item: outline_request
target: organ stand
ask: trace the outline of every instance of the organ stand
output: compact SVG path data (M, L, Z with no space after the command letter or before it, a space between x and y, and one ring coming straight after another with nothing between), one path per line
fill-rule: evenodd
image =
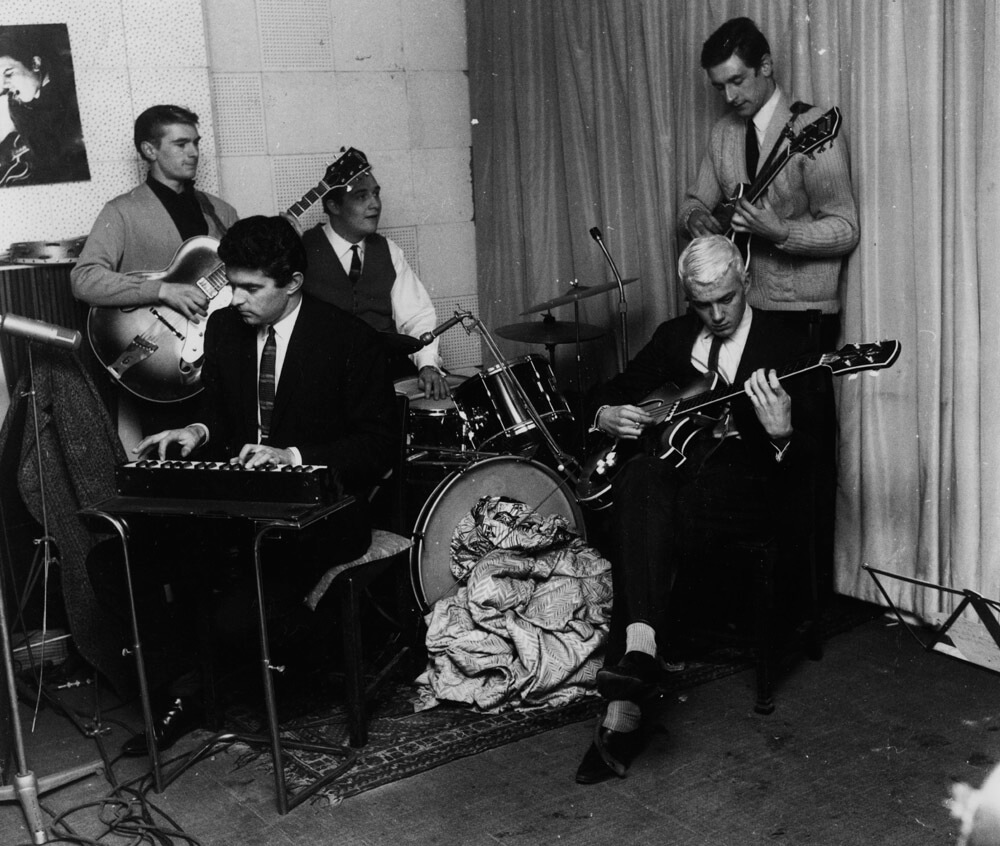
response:
M261 560L261 543L266 535L283 530L301 531L352 503L354 497L338 495L339 487L334 481L333 490L319 500L301 502L287 501L254 501L214 498L215 494L225 489L213 487L218 483L204 481L192 494L207 498L197 499L152 495L111 497L80 512L82 516L100 519L110 523L121 543L128 587L134 656L138 673L148 750L152 764L155 791L160 792L185 768L183 759L171 773L164 773L153 734L152 711L132 587L128 520L135 515L159 517L188 516L206 518L232 518L250 521L254 529L253 553L257 598L260 657L268 724L268 736L226 734L213 737L209 743L238 740L271 746L278 811L283 815L351 768L358 754L348 747L305 744L281 739L272 673L277 669L271 662ZM137 462L154 467L137 467L130 472L139 474L141 484L145 473L169 475L178 474L198 485L198 477L214 474L231 482L232 492L244 487L248 478L266 486L297 480L307 486L309 474L279 471L226 471L216 468L197 467L195 462ZM293 794L287 790L283 762L283 746L342 755L344 759L340 766ZM119 488L134 489L134 478L119 476ZM157 467L161 464L181 466Z

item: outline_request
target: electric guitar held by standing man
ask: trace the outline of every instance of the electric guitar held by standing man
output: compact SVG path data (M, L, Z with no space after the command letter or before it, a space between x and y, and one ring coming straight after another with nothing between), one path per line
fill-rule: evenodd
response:
M177 402L193 396L201 390L201 370L207 317L195 322L164 304L123 308L92 307L87 318L87 335L95 355L118 383L136 396L154 402ZM197 285L209 299L208 314L227 306L231 298L224 266L217 256L218 240L209 236L198 236L184 241L165 270L132 273L145 279ZM370 169L367 158L351 147L328 167L323 179L287 210L286 216L296 221L331 189L346 186Z
M731 222L737 199L746 198L752 205L761 198L778 174L795 155L806 155L810 158L823 151L826 145L838 135L842 120L841 111L835 106L797 133L793 134L789 124L783 131L782 138L788 140L787 147L777 147L760 168L751 184L741 184L733 197L721 204L714 214L724 228L726 236L736 244L744 258L744 267L749 265L751 254L751 236L747 233L738 233L732 227Z

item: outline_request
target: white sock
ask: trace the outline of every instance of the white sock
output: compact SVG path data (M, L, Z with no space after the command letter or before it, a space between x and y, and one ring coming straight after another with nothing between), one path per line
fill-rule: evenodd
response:
M602 722L603 727L619 732L628 732L637 730L640 724L641 712L638 703L626 700L613 700L608 703L606 714Z
M657 652L656 645L655 631L649 624L642 622L628 624L626 632L626 652L637 651L655 657Z

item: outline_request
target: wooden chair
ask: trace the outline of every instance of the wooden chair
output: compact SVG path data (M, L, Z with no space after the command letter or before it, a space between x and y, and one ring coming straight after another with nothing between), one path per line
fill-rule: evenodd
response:
M414 643L405 624L400 624L401 636L396 649L376 668L370 681L366 680L362 622L363 598L374 581L385 573L395 570L406 570L411 539L403 534L406 510L404 481L402 476L405 465L405 432L408 415L408 398L397 393L396 408L400 438L400 449L393 466L370 497L371 502L385 504L375 519L391 528L373 528L371 545L365 554L354 560L333 567L324 574L306 597L306 605L314 611L322 598L331 591L339 598L339 625L342 642L347 710L350 744L355 747L365 746L368 738L367 726L368 708L373 698L413 651ZM400 587L397 597L402 597L405 578L400 573L395 580Z

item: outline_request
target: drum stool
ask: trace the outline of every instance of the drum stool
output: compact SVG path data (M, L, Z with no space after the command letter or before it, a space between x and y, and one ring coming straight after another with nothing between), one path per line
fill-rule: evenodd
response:
M371 682L366 685L362 633L361 599L363 594L376 578L389 571L407 566L411 539L384 528L373 528L370 547L365 554L354 560L330 568L320 579L305 599L305 603L313 612L322 598L332 589L339 595L340 615L339 623L343 650L347 720L351 747L362 747L368 742L367 715L369 703L392 675L414 651L417 629L401 624L401 636L394 653L390 654L376 671ZM402 530L405 519L405 493L402 477L405 434L408 417L408 397L396 394L400 450L392 467L368 499L387 497L388 502L388 519L393 528ZM396 577L398 603L401 610L408 609L406 599L406 578Z

